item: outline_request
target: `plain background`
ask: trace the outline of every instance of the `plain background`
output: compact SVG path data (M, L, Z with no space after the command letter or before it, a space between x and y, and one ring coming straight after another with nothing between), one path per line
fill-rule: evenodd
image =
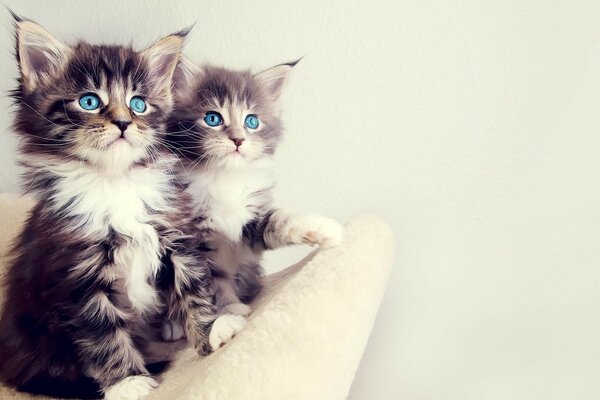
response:
M398 255L381 309L350 397L356 399L587 399L600 397L600 287L600 26L600 2L466 1L453 2L279 1L44 1L2 0L17 12L41 23L58 37L71 41L80 36L91 41L132 42L138 47L197 21L186 50L192 58L231 67L260 69L305 56L294 72L283 99L287 135L277 154L278 171L277 204L345 220L360 212L373 212L388 221L398 237ZM14 140L9 133L10 99L0 98L0 177L0 191L17 191L17 169L14 165ZM0 31L0 90L4 93L15 86L16 68L12 53L12 28L8 13L2 13ZM271 271L286 266L309 250L301 247L269 254L267 263Z

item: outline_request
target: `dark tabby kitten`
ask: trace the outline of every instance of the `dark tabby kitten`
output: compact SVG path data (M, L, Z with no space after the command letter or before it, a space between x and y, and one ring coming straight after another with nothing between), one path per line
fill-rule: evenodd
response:
M148 331L148 322L163 314L184 321L186 334L200 354L206 354L222 342L222 330L229 331L240 320L215 320L214 291L212 278L194 228L188 217L190 200L177 186L172 168L176 160L163 145L164 120L172 106L171 88L173 72L180 56L185 32L167 36L140 53L127 47L93 45L83 42L72 45L62 44L36 23L15 17L18 60L21 74L19 87L13 94L17 108L14 126L20 137L20 162L25 167L24 189L37 196L38 201L14 247L14 258L7 275L6 297L0 320L0 380L25 390L38 390L36 382L61 382L67 388L75 381L92 378L107 399L134 399L142 396L157 385L145 366L146 338L140 332Z
M282 64L255 75L248 71L238 72L210 66L196 67L188 59L182 59L176 71L176 100L170 123L168 141L181 156L183 165L182 177L188 184L187 191L194 197L196 222L212 250L209 256L217 264L211 264L217 288L217 303L221 311L246 316L251 312L247 305L258 293L262 286L262 270L260 263L263 251L290 244L309 243L327 247L336 245L341 241L343 229L340 224L331 219L315 215L298 214L287 210L274 208L272 204L272 191L274 184L273 155L283 133L279 110L280 97L287 77L295 63ZM165 339L177 339L181 333L174 322L170 321L163 335Z

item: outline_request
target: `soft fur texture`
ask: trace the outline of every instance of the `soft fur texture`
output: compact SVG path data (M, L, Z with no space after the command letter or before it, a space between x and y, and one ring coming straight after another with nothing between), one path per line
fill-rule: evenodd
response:
M210 332L215 316L213 281L192 220L190 199L179 187L172 168L177 161L163 145L164 121L171 108L171 79L182 49L185 32L167 36L140 53L123 46L100 46L81 42L74 45L63 44L35 23L16 18L17 54L21 75L19 88L13 93L17 110L14 125L20 140L20 162L25 168L23 190L36 196L38 200L14 245L6 282L6 298L0 323L0 380L23 389L37 391L56 381L52 388L71 387L73 382L91 378L109 399L138 398L157 384L147 376L146 360L147 340L152 337L151 323L165 316L183 321L187 336L200 354L206 354L231 337L232 321L224 320L215 332ZM86 110L78 100L91 93L99 99L99 108ZM134 95L144 99L148 108L138 113L128 106Z
M267 278L263 292L252 304L255 309L246 328L221 350L204 358L198 358L192 350L181 353L168 372L162 376L161 385L149 395L147 399L210 400L234 399L239 400L304 400L308 399L339 400L346 399L380 303L394 256L395 241L389 228L380 219L370 216L362 216L351 220L346 227L343 243L338 247L313 254L295 266ZM33 203L30 199L0 193L0 225L4 228L0 239L0 278L5 275L7 263L6 252L13 239L19 232ZM8 400L34 399L30 395L17 392L7 387L0 387L0 398ZM4 295L0 290L0 302Z
M326 247L340 244L343 230L338 223L328 218L294 213L290 211L275 208L272 203L272 191L274 184L273 155L282 135L282 122L280 116L280 100L287 77L296 63L281 64L257 74L246 71L234 71L211 66L196 67L185 58L177 67L175 83L176 90L174 110L170 118L168 142L182 158L181 180L188 184L187 191L194 197L196 222L211 250L209 255L217 289L217 303L222 312L230 312L245 316L251 311L246 305L260 292L262 285L262 270L260 263L263 251L291 244L308 243ZM255 127L244 122L249 116L258 118L259 124ZM216 113L218 123L213 126L205 119Z

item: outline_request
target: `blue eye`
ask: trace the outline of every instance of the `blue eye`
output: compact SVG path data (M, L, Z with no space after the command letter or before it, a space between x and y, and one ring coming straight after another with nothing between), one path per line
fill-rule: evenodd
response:
M94 94L90 93L89 94L83 95L79 100L79 104L84 110L91 111L98 109L100 106L100 100L98 96Z
M258 128L259 124L259 120L257 116L252 114L249 114L245 119L245 126L249 128L250 129L254 129Z
M205 123L209 126L211 127L215 127L222 124L222 118L220 114L216 112L207 112L204 118Z
M147 106L145 101L140 97L136 96L132 97L129 103L129 105L130 109L137 113L142 113L146 110Z

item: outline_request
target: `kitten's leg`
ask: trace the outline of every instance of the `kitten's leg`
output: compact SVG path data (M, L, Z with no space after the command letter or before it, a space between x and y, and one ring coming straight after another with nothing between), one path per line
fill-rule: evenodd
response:
M215 278L215 283L216 291L215 295L217 300L216 303L219 315L230 314L239 315L246 318L253 310L247 305L241 302L235 293L232 282L225 278ZM181 339L185 336L185 332L180 321L175 319L171 319L164 323L163 323L161 335L163 340L169 342L173 342Z
M242 303L248 304L255 299L262 289L264 272L263 268L257 263L240 264L235 275L233 282L235 289L235 293Z
M208 335L208 343L213 352L229 341L239 332L244 328L247 322L245 317L250 314L251 310L248 306L240 302L236 295L231 282L223 278L215 278L216 291L215 296L218 301L217 306L219 310L218 315L210 328L210 332ZM178 340L185 336L185 331L189 332L193 327L188 326L186 330L179 322L185 320L185 316L180 318L172 319L164 323L162 334L163 340L170 341ZM198 339L191 338L190 342L194 343L197 350L201 355L207 354L206 343L201 346L199 351L196 343ZM204 327L202 329L203 337L206 337L206 332Z
M210 260L210 268L214 281L216 290L215 295L219 316L215 321L210 334L209 341L214 351L229 341L246 326L247 322L246 316L250 314L251 310L250 307L242 303L236 294L234 286L234 281L230 275L230 271L226 271L214 262Z
M244 227L243 238L252 248L275 249L287 245L304 243L313 245L317 244L322 248L334 247L341 243L343 236L343 226L333 219L313 214L299 214L283 209L269 211L260 218L254 220Z
M227 277L215 277L215 284L217 289L216 296L218 309L220 314L230 313L231 314L247 317L251 312L250 307L243 303L240 299L237 294L234 280Z
M244 293L240 294L237 287L238 273L241 268L238 255L239 250L236 246L232 246L222 251L227 251L234 255L233 260L227 260L232 264L226 267L212 260L210 262L210 269L215 281L216 293L216 301L220 314L230 313L235 315L248 316L251 312L250 307L244 303L244 299L242 299Z
M173 254L170 258L174 271L174 278L173 287L168 298L169 314L170 320L183 322L185 334L188 340L200 355L207 355L213 350L210 345L209 338L211 328L216 318L216 310L214 290L212 279L205 257L200 254L184 254L192 248L183 249L180 255Z
M185 321L184 329L188 339L200 355L206 355L219 348L230 340L243 329L247 322L245 317L228 313L217 316L213 280L206 259L199 253L182 255L172 255L171 260L174 268L175 282L171 305L176 320Z
M236 294L233 286L233 282L226 278L220 277L214 278L216 290L215 296L217 309L219 315L231 314L246 317L252 312L248 305L242 303ZM180 321L176 319L170 319L162 325L162 338L166 341L175 341L179 340L185 336L184 328ZM221 344L230 340L239 330L232 329L231 333L224 332L215 333L220 339L221 343L215 344L218 348ZM228 331L226 326L217 327L217 331L221 330ZM238 320L233 322L240 325L242 323ZM216 343L217 339L213 339L213 343ZM221 321L218 325L222 325Z
M96 279L88 278L86 283L83 278L78 284L86 288L98 288L85 294L78 307L79 311L73 322L77 328L73 333L73 338L81 358L85 364L87 374L98 381L107 399L117 400L124 399L137 399L146 394L157 385L156 381L148 376L142 355L136 347L128 330L127 325L131 317L113 303L110 283L104 282L96 276ZM108 265L106 269L112 268Z
M249 306L243 304L237 296L234 286L234 280L228 277L228 273L224 271L215 263L207 260L201 256L196 256L196 263L202 264L203 259L210 266L211 276L214 277L214 296L217 315L232 314L245 317L250 314L251 310ZM186 311L181 310L172 314L171 318L163 323L161 333L162 339L166 341L176 341L186 336L184 327L182 321L185 321ZM193 259L191 255L185 259L175 256L170 258L175 269L179 271L178 275L186 280L197 280L197 289L200 289L205 284L200 276L193 276L192 272L202 270L202 266L198 265L194 266ZM223 342L230 339L227 334L221 334L219 336L224 337ZM180 305L174 305L173 308L180 307ZM192 265L192 270L188 272L187 271ZM238 326L242 322L237 320ZM209 296L200 294L200 296Z

